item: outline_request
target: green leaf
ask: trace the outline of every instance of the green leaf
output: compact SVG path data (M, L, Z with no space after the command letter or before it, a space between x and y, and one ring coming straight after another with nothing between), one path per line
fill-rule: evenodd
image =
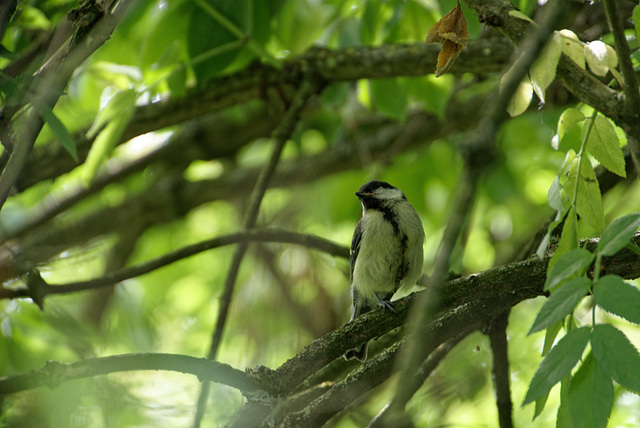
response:
M565 218L565 220L559 242L555 252L554 253L549 262L548 270L552 269L561 258L570 251L578 248L579 242L577 231L577 218L574 207L571 207Z
M545 335L545 338L542 353L541 355L544 356L548 355L554 343L556 338L563 326L563 322L559 322L547 328Z
M584 70L586 66L585 61L585 51L584 53L585 45L580 40L575 33L566 29L564 29L559 31L562 37L562 51L567 55L579 66Z
M88 187L92 182L98 170L106 161L111 154L114 148L121 138L124 131L132 118L134 110L132 105L123 111L120 115L112 119L97 136L88 154L84 167L82 179L84 185Z
M599 279L599 280L594 286L594 296L597 304L605 310L636 324L640 324L640 291L635 287L627 283L619 275L607 275Z
M560 405L557 412L556 419L556 428L566 428L571 426L568 403L568 394L570 381L571 379L569 374L561 380Z
M544 288L545 291L552 289L566 280L575 275L581 275L588 267L592 262L594 258L594 254L583 248L579 248L568 251L565 255L561 257L553 267L549 269Z
M545 406L548 399L549 393L548 391L547 393L542 395L542 396L535 400L535 405L534 414L532 419L534 419L540 415L544 409Z
M585 119L584 114L580 111L574 108L566 108L561 115L558 121L557 131L559 142L561 142L567 131L573 127L577 124Z
M370 82L372 94L376 108L390 117L403 121L406 115L407 101L407 92L405 87L397 78L389 78L387 79L375 79Z
M605 428L612 408L614 395L613 384L610 376L603 371L601 365L596 361L591 353L589 353L580 368L575 374L571 382L568 393L568 398L569 410L572 426L577 427Z
M605 76L610 69L614 69L618 63L617 53L614 49L601 41L596 40L586 44L585 49L585 55L586 61L593 73L601 77Z
M633 10L632 15L634 25L636 34L636 40L640 40L640 5L636 5Z
M606 168L612 172L622 177L626 177L624 154L623 153L618 136L612 123L598 113L595 118L594 126L589 126L592 119L588 120L583 129L583 134L589 132L586 145L588 151Z
M533 87L530 79L527 75L519 85L509 103L507 110L511 117L515 117L525 112L530 105L533 93ZM502 76L500 86L502 90L503 83L511 71L510 70Z
M75 141L64 124L60 120L53 112L52 109L47 106L39 106L38 111L49 127L60 142L62 146L69 154L76 163L78 159Z
M529 332L529 334L539 331L562 321L562 319L573 311L575 307L589 291L591 284L591 280L586 277L578 277L570 280L556 289L542 307L539 312Z
M640 393L640 357L637 350L622 331L610 325L604 324L600 324L595 327L592 336L591 345L594 356L596 360L601 366L603 370L622 386L635 393Z
M555 78L557 66L562 53L562 43L560 34L556 33L545 47L536 61L531 67L530 72L531 81L533 89L540 100L545 103L545 91Z
M363 8L364 10L362 16L360 28L360 37L363 44L367 45L371 45L375 43L377 32L378 34L378 27L380 22L379 18L380 14L380 0L367 0L364 4Z
M565 209L563 201L561 195L562 188L560 184L557 175L553 181L550 187L548 194L547 200L550 207L557 211L562 211Z
M557 383L570 374L572 369L580 359L585 348L589 340L591 333L589 327L584 326L568 332L551 350L536 372L530 384L523 403L525 405L533 401L547 393Z
M530 17L518 10L513 9L508 12L508 14L514 17L537 25Z
M129 89L117 92L116 92L101 109L98 113L92 125L86 134L87 138L93 138L110 122L115 118L119 117L122 113L133 106L137 97L137 92L133 89Z
M593 227L598 232L604 230L605 223L604 216L604 210L599 185L593 168L590 161L585 157L580 163L580 173L577 177L577 168L571 168L569 179L576 184L577 188L576 209L577 214L587 223Z
M612 256L624 247L631 239L640 226L640 213L635 213L623 216L616 219L607 227L599 241L598 245L597 252L605 256Z
M200 58L197 62L192 65L199 83L217 75L228 67L238 59L243 65L247 64L257 56L275 66L279 65L263 47L269 36L270 16L271 10L267 7L266 2L258 2L250 0L193 0L197 7L191 11L190 23L187 36L187 46L191 59Z

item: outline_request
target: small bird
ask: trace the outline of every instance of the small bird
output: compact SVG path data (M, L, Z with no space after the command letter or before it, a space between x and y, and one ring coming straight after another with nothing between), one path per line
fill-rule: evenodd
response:
M355 229L350 250L350 275L353 304L351 320L379 306L395 312L390 299L401 286L413 286L422 274L423 260L423 244L425 236L421 221L415 209L400 190L386 182L378 181L368 181L355 194L360 200L363 210L363 214ZM367 343L349 351L343 356L348 360L355 358L364 362L367 354Z

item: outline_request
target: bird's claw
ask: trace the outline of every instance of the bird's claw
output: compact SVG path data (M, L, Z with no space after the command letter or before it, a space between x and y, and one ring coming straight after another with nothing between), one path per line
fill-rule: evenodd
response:
M376 295L378 305L384 308L385 308L393 313L396 313L396 311L393 305L390 301L386 300L380 298Z

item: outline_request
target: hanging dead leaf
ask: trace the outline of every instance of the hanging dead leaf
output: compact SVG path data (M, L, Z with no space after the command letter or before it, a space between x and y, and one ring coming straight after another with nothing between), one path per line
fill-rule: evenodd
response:
M467 28L467 23L459 4L450 12L444 16L430 29L427 37L424 43L442 43L441 51L438 56L436 68L435 76L438 77L446 73L460 53L461 49L468 43L469 35Z

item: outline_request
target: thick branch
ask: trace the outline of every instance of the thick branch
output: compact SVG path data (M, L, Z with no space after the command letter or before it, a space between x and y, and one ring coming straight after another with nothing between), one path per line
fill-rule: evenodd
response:
M328 82L352 81L364 78L379 78L405 76L422 76L434 73L439 46L418 43L408 45L360 46L337 50L314 48L302 56L284 61L281 71L266 65L258 65L232 75L211 80L204 88L195 88L183 97L170 98L158 103L138 107L121 141L125 142L133 137L181 123L249 101L264 98L264 94L282 94L281 89L286 88L288 93L300 84L303 74L310 71L316 73ZM501 70L511 54L512 44L502 39L472 41L464 50L452 67L450 73L479 72L497 72ZM18 184L18 189L24 189L40 181L57 177L77 166L58 144L50 144L35 151L26 168L27 173ZM85 131L76 135L78 154L81 161L85 158L92 141L84 137Z

